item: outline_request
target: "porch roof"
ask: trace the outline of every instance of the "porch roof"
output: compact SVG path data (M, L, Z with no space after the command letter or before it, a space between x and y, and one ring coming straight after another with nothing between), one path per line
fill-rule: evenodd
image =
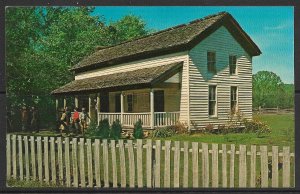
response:
M182 61L150 68L146 68L125 72L116 73L78 80L71 81L71 82L51 92L51 94L57 95L62 94L66 94L98 91L101 90L122 89L126 90L127 89L140 88L151 87L158 83L166 80L172 76L179 72L182 67L183 62Z

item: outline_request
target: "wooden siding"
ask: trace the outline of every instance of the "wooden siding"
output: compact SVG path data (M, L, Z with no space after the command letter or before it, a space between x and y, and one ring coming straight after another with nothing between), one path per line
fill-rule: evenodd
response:
M210 123L215 125L224 124L228 119L230 108L230 86L238 86L238 108L245 118L252 119L252 59L240 45L238 44L225 27L220 27L220 28L192 49L189 51L189 73L190 107L190 121L196 124L197 127L203 127ZM217 117L213 118L208 116L208 85L217 85ZM216 67L217 73L214 75L207 71L207 51L212 51L216 52ZM229 75L229 55L237 55L237 75Z
M126 113L128 109L127 104L127 100L126 95L131 94L133 94L133 113L146 112L150 112L150 89L144 89L142 90L132 90L124 92L124 110ZM180 97L181 99L180 93L181 95L180 89L176 88L155 88L155 90L164 90L164 96L165 108L164 106L165 112L172 112L179 111L180 109ZM109 111L113 113L114 111L115 113L115 95L118 94L118 95L122 92L113 92L109 93Z

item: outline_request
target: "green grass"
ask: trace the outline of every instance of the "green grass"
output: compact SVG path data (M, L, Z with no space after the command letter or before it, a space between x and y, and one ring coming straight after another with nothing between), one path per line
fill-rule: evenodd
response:
M271 133L267 134L262 134L260 138L254 133L240 133L218 134L194 134L190 135L186 134L181 134L175 135L171 137L165 138L154 138L156 139L160 139L176 141L205 142L207 143L230 144L235 144L237 145L241 144L250 145L266 145L270 146L274 145L281 146L290 146L291 151L294 152L294 129L295 131L294 122L294 114L273 114L265 115L267 114L258 116L261 120L265 122L269 125L271 129Z

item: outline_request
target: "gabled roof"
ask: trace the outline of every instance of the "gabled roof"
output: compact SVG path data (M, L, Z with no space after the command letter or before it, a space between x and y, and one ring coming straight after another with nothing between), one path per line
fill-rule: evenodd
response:
M221 26L224 25L233 36L250 55L256 56L262 53L258 47L244 31L233 17L228 12L222 12L190 22L190 23L177 26L133 40L116 45L104 48L95 52L89 56L85 57L84 59L70 69L76 72L81 72L92 69L104 67L131 61L167 54L174 52L186 51L192 48L202 40L208 36Z
M73 81L53 91L52 94L64 94L88 92L110 89L111 92L113 88L114 89L124 89L129 88L127 89L140 88L151 87L158 83L164 81L179 72L182 67L183 61L149 68L145 68L127 72L116 73L112 74L83 79Z

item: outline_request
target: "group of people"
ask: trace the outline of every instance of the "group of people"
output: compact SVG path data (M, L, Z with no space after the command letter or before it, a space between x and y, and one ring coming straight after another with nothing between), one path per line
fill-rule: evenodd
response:
M23 106L21 110L20 109L21 113L22 131L25 132L25 131L34 132L39 132L39 121L40 123L39 113L36 107L34 106L33 106L30 108Z
M87 128L87 121L88 117L90 120L90 117L86 111L85 108L82 108L82 110L79 114L77 106L76 108L74 108L73 116L69 107L65 107L63 110L61 115L58 121L58 128L60 129L61 133L64 132L68 134L68 133L72 131L76 133L77 135L79 131L82 134L84 134Z

